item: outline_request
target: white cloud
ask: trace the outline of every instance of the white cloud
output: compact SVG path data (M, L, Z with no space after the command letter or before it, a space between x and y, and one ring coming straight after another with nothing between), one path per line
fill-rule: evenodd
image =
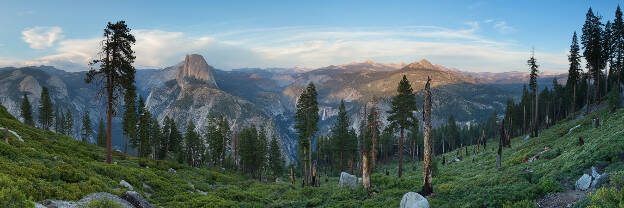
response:
M202 54L208 63L220 69L227 69L247 67L320 67L370 59L379 62L409 62L426 58L434 63L470 71L488 71L497 72L515 70L525 70L529 51L514 43L487 39L478 35L479 22L467 22L465 27L455 29L433 26L377 27L349 28L293 27L249 29L202 36L192 36L184 33L158 30L132 30L138 42L133 47L136 53L135 68L159 68L173 65L183 60L184 54L195 53ZM0 59L0 65L52 65L68 70L85 70L90 60L96 58L101 38L90 39L68 39L59 42L55 49L56 53L33 60L16 60ZM565 71L567 60L565 52L559 53L536 53L542 71Z
M22 40L29 44L31 48L38 50L46 49L53 46L54 42L64 37L62 34L62 29L59 27L44 27L36 26L38 27L28 28L22 31Z
M503 33L507 33L515 31L515 28L511 27L512 26L507 25L505 21L498 21L498 22L494 24L494 28L498 30L499 32Z

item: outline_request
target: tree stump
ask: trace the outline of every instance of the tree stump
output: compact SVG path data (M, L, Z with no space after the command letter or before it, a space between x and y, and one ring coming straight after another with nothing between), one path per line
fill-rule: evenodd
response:
M8 132L8 128L9 127L5 128L5 141L8 145L9 142L8 138L9 138Z
M582 136L579 136L578 139L579 145L582 146L584 145L584 141Z
M594 120L595 124L595 128L599 128L600 119L598 118L597 118Z

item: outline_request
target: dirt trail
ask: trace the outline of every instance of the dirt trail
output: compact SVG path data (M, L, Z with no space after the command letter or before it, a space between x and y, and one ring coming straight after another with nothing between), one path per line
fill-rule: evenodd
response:
M568 191L550 194L539 200L537 202L538 207L558 208L562 208L573 207L575 203L582 199L583 197L587 195L587 191L570 190L566 190Z

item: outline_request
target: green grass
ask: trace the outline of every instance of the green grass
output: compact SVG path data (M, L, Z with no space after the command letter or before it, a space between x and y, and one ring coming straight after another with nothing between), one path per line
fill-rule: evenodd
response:
M57 134L21 124L0 107L0 126L7 126L22 136L26 142L20 142L10 134L10 144L0 142L0 201L12 204L6 206L28 207L45 199L70 200L75 201L93 192L107 192L118 195L127 190L118 184L123 179L133 185L136 191L144 194L143 183L151 186L154 191L148 201L161 207L398 207L403 194L410 191L419 191L422 184L422 162L405 161L403 178L396 178L396 161L378 166L377 171L390 170L390 176L374 173L371 178L372 188L368 191L361 188L337 188L338 177L322 178L322 187L302 187L285 183L262 183L231 171L194 168L167 161L141 160L115 152L112 159L118 163L109 165L104 163L104 149ZM591 166L605 166L606 172L624 171L624 110L619 110L612 114L604 109L578 121L562 122L542 132L541 136L525 142L519 137L512 140L512 147L503 149L502 167L498 170L495 166L497 143L489 142L487 151L481 151L473 163L465 156L466 160L445 166L439 165L433 179L435 196L428 199L432 207L530 207L535 205L535 200L547 194L570 188L562 186L560 181L570 180L572 184L582 173L588 173ZM617 191L605 190L592 195L582 202L589 205L614 203L620 199ZM522 163L522 159L533 155L546 147L552 148L534 163ZM591 117L601 117L601 128L592 128ZM199 189L208 193L204 196L192 191L189 182ZM577 144L578 135L586 139L582 147ZM571 134L567 135L568 130L578 124L582 125ZM623 178L621 173L613 180L621 184ZM456 156L456 151L444 155L449 159ZM94 206L107 206L105 202L94 202ZM168 173L169 168L177 169L177 173Z

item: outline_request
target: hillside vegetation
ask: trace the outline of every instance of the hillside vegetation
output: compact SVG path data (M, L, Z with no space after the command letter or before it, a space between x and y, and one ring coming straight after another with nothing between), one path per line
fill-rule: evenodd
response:
M303 187L283 182L273 183L259 182L227 170L195 168L166 161L140 160L115 152L113 159L117 164L104 164L104 149L93 145L84 143L59 134L24 125L11 116L4 108L0 106L0 126L7 126L24 138L22 143L10 133L9 144L0 141L0 206L33 207L34 203L47 199L69 200L76 201L90 193L107 192L118 195L128 190L118 184L122 180L129 182L139 193L151 196L146 198L154 205L165 207L348 207L398 207L403 194L410 191L420 191L422 174L422 162L408 162L403 179L396 178L396 163L392 162L378 167L371 179L372 188L367 191L361 188L338 188L338 177L322 177L321 187ZM524 141L520 138L513 139L511 148L503 149L503 166L498 170L495 165L497 142L490 141L485 152L481 151L472 164L468 156L463 156L464 160L444 166L440 164L441 156L436 157L433 180L435 195L429 198L432 207L500 207L504 206L529 207L535 206L535 200L549 193L571 189L575 181L584 173L589 173L591 166L603 168L605 172L615 173L624 169L624 109L611 113L604 109L581 119L560 123L543 132L541 136ZM613 189L601 189L595 199L582 201L586 204L617 201L618 193ZM523 163L523 159L542 151L546 147L551 148L535 162ZM601 119L600 128L594 128L591 121L595 116ZM622 174L613 174L612 185L619 186L622 180L613 180L614 176L622 178ZM457 151L443 155L447 160L456 157ZM578 136L585 138L585 145L578 145ZM579 124L582 125L568 134L569 129ZM390 171L390 175L380 174L386 170ZM170 168L176 169L176 173L168 172Z

